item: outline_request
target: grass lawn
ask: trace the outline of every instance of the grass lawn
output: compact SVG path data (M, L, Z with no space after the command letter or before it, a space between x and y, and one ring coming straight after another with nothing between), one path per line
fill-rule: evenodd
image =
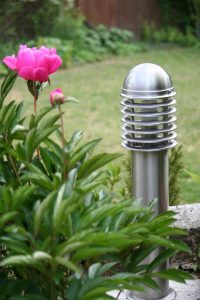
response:
M165 50L157 49L153 49L145 53L138 53L130 57L113 58L102 62L73 67L66 70L61 70L52 76L52 87L44 90L38 104L39 107L49 105L48 93L52 88L61 87L66 95L74 96L81 100L80 104L70 104L65 106L66 110L65 119L66 136L70 136L73 131L77 129L83 129L85 132L85 139L91 139L99 137L103 138L98 150L113 152L118 151L126 154L126 151L120 147L120 93L124 78L128 71L130 69L137 64L147 62L159 64L171 75L177 93L178 139L179 143L183 144L185 170L200 174L200 112L200 49L190 49L170 48ZM200 185L194 182L183 172L181 180L181 199L182 203L200 202ZM18 100L25 99L25 108L30 111L33 109L33 102L30 95L26 90L24 81L19 78L11 97Z

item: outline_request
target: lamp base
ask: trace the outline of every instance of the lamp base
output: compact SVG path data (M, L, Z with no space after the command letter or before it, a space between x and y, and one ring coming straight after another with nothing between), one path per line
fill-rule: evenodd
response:
M149 300L175 300L177 295L176 296L176 292L172 289L170 287L168 295L163 298L156 298L152 299L151 297L151 299L147 298ZM130 297L130 292L128 292L127 295L127 299L130 300L147 300L145 299L139 298L135 296L134 295L133 293Z

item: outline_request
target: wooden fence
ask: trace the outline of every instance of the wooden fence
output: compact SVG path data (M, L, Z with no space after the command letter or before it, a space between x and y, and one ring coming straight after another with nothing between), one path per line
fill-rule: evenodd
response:
M115 26L121 28L127 29L137 34L140 34L143 25L145 21L150 22L154 22L155 24L159 24L160 15L158 6L155 0L76 0L76 4L81 10L86 17L88 23L94 26L99 24L103 24L107 26Z

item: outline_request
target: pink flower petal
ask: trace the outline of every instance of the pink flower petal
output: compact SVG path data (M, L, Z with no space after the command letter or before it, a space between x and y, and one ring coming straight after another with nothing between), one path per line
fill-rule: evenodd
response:
M51 58L51 62L49 66L49 74L51 74L55 72L56 72L57 69L61 66L62 62L61 58L59 57L61 56L56 55L52 55Z
M55 48L51 48L51 53L53 54L57 54L57 52Z
M45 54L41 53L41 51L37 49L36 48L33 52L34 58L35 56L36 67L40 66L39 65L39 62L40 60L44 55Z
M39 68L35 68L33 74L33 80L35 81L44 82L48 81L48 73L46 69L38 67Z
M40 50L43 54L51 54L51 50L48 48L44 46L42 46L41 45Z
M52 106L56 104L62 104L64 101L64 95L61 89L59 88L56 89L50 92L50 102Z
M8 56L4 57L3 62L5 64L12 70L16 70L16 64L17 60L15 56L13 54L12 56Z
M33 77L33 70L34 70L32 66L24 66L26 67L22 67L18 72L18 75L23 78L27 80L34 80Z
M62 89L58 88L53 91L52 92L62 93L63 95L63 93Z
M20 45L20 50L23 50L27 48L27 45Z
M37 65L37 66L42 68L46 69L47 73L48 71L51 60L51 56L46 54L42 54L42 56L41 54L38 60Z
M53 73L59 68L62 63L60 56L56 54L56 48L48 48L42 45L39 49L34 47L30 48L25 45L20 45L16 58L15 56L7 56L2 60L11 70L16 70L19 76L27 80L33 80L42 82L46 82L48 80L48 76Z
M32 49L28 48L25 49L20 51L22 52L17 56L17 62L16 66L18 70L23 67L28 66L35 67L36 65L36 60L34 55L34 51Z

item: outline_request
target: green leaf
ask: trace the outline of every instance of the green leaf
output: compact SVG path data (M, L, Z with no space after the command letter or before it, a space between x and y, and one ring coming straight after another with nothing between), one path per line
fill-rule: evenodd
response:
M159 226L160 229L160 227L172 224L177 220L174 218L176 214L174 211L167 211L163 213L162 213L155 217L148 223L149 229L151 228L151 229L155 228L156 230Z
M47 212L47 209L51 203L55 200L56 192L53 192L49 194L42 202L37 204L35 208L34 221L34 231L35 235L37 235L40 229L41 223L45 213Z
M28 89L33 96L37 96L35 97L38 98L38 96L35 83L33 80L27 80L27 85Z
M62 256L66 255L78 249L83 247L84 246L88 244L84 241L80 241L68 242L69 241L66 242L61 244L57 247L56 252L57 255Z
M0 95L1 95L0 100L0 109L2 108L3 102L5 98L8 94L12 88L14 84L17 77L17 73L12 71L10 71L6 76L1 86Z
M96 275L98 270L101 268L101 264L99 263L98 263L91 265L89 268L88 273L88 277L91 279L95 278Z
M145 243L153 245L158 245L164 247L166 247L172 249L184 251L188 252L189 251L190 253L190 250L188 246L184 243L181 241L169 239L153 235L148 235L147 240L146 238Z
M12 127L16 126L18 123L22 121L23 123L23 120L21 120L21 115L23 106L23 102L19 103L17 106L16 104L15 117L13 121L12 126Z
M11 103L10 101L10 106L8 106L9 108L6 112L6 114L4 116L4 131L8 131L9 130L11 125L15 118L16 108L15 102L13 100Z
M131 262L130 269L133 270L134 273L136 271L133 269L137 268L137 265L143 261L146 257L148 257L149 253L150 255L151 253L155 248L154 244L153 246L145 246L147 247L143 246L138 249L139 250L134 251L133 255L131 255Z
M79 250L73 255L72 260L78 262L82 260L87 259L94 257L97 257L106 254L111 253L115 253L119 251L114 247L110 247L106 246L108 247L86 247L80 250Z
M41 109L39 114L35 115L31 115L31 118L29 123L29 127L30 129L35 128L39 125L38 124L44 117L45 116L50 112L52 111L52 107L50 106L48 107L46 107Z
M77 176L77 169L73 169L69 172L65 186L65 190L64 193L65 197L67 197L71 195L75 187Z
M47 300L47 298L40 296L32 294L27 295L29 296L13 296L9 297L9 300Z
M79 162L83 160L88 152L92 150L101 140L102 139L98 139L94 140L86 144L77 150L76 151L72 156L70 160L70 169L74 168L77 162Z
M32 254L34 255L21 255L11 256L3 260L0 264L2 266L6 266L19 265L23 266L30 265L37 265L38 262L43 261L47 261L51 260L51 256L45 252L41 251L36 251Z
M168 269L170 270L165 270L161 272L157 272L151 273L149 274L153 277L159 277L157 278L167 279L175 281L182 283L185 283L186 280L191 280L194 278L190 274L180 270L174 269Z
M164 250L149 264L147 268L147 272L151 272L158 266L165 262L167 259L172 257L176 252L176 250L168 249Z
M30 130L27 135L25 142L25 147L28 161L31 161L32 159L33 154L36 148L35 144L36 144L35 142L37 133L37 129L35 128L34 128Z
M64 103L68 103L71 102L76 103L80 103L80 99L79 101L77 98L70 96L68 96L66 101L64 101Z
M22 181L30 181L35 184L48 190L52 191L53 187L53 183L50 181L49 177L42 173L36 166L29 164L29 167L31 172L26 172L21 178Z
M50 139L51 138L48 138L44 140L44 142L47 146L48 148L52 150L53 151L49 151L49 153L48 153L51 158L52 162L53 162L54 166L57 166L56 170L63 167L63 151L61 147Z
M18 188L15 192L13 196L14 196L13 198L12 205L13 209L17 209L21 208L22 205L27 201L29 201L32 195L36 189L36 187L25 184L25 185L18 187Z
M98 287L94 289L93 290L88 292L82 299L85 300L113 300L113 297L108 295L108 294L105 293L109 291L109 288L103 287Z
M31 80L27 80L27 85L28 89L33 96L37 98L36 99L37 101L42 85L42 83L37 82L37 85L36 82Z
M23 162L27 161L27 157L26 150L23 144L22 143L18 143L16 146L15 150L17 158L22 162Z
M73 151L77 145L78 145L81 140L83 136L83 133L85 133L81 130L77 131L75 131L72 136L70 141L68 143L69 152Z
M18 125L18 124L14 127L13 128L11 132L12 136L13 135L19 132L26 132L27 131L26 127L22 126L24 125Z
M82 182L81 185L77 187L77 191L78 191L83 194L89 193L89 192L93 190L97 187L101 185L104 185L105 184L105 180L100 180L98 181L94 181L93 183L85 184L84 186Z
M189 172L185 170L186 173L195 181L200 184L200 176L194 173L190 172Z
M11 211L7 213L3 213L5 214L1 215L0 220L0 228L3 227L4 227L4 226L7 222L12 220L18 213L17 211Z
M81 268L77 266L72 262L67 259L57 256L56 255L55 260L59 265L61 265L66 268L75 272L79 274L83 273L82 272Z
M109 204L105 204L95 209L93 209L85 215L83 217L81 221L79 226L82 228L87 228L93 224L101 222L105 217L110 216L116 215L118 212L122 211L125 206L126 208L126 204L124 200L124 203L122 202L117 205Z
M61 217L63 212L62 209L62 203L64 195L66 185L62 185L57 194L57 196L55 202L53 214L53 227L56 232L60 227L62 222L62 218Z
M56 125L52 126L49 128L44 129L43 131L37 134L35 141L35 145L37 146L52 134L59 126L60 125Z
M41 156L46 169L50 176L52 174L54 170L53 165L52 157L49 150L42 147L40 147L39 150L40 150L40 154Z
M60 114L55 114L57 115L50 116L45 120L41 122L40 126L39 127L40 132L42 132L46 129L53 126L57 121L60 117Z
M122 155L117 153L115 154L102 153L95 156L83 163L79 170L78 177L80 178L85 177L89 175L93 172L102 167L106 165L110 162L122 156Z
M7 249L14 252L15 253L27 255L25 254L29 254L30 250L28 246L26 245L26 241L20 241L16 239L13 237L5 236L4 238L4 236L0 238L1 242L5 245L6 245Z
M101 266L102 267L98 269L96 273L96 275L100 276L101 275L102 275L114 267L117 263L115 262L111 262L113 263L108 263Z

